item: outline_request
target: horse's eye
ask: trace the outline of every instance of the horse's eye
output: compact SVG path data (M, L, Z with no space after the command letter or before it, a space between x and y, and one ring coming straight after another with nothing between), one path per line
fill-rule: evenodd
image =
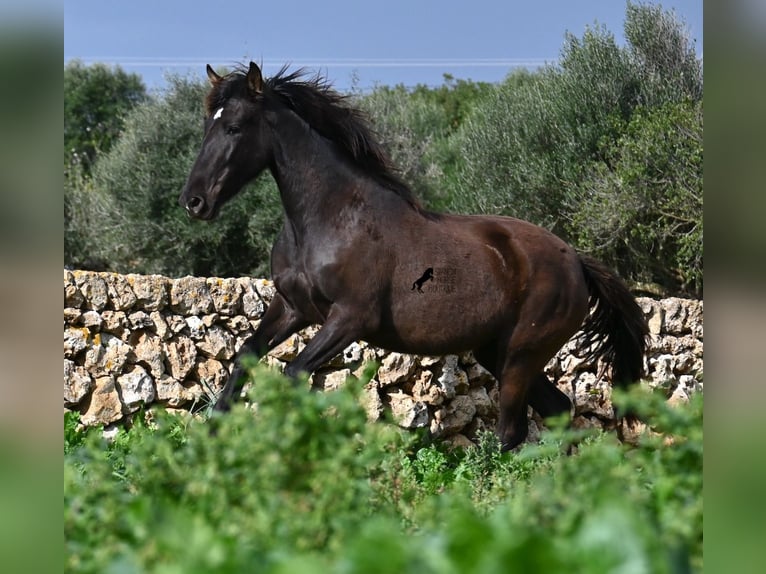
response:
M240 129L239 126L235 125L231 125L227 127L226 132L229 135L234 135L240 133Z

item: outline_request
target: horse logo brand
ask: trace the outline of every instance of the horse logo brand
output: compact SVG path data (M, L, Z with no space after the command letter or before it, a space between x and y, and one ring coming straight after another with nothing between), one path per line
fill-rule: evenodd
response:
M425 293L422 289L423 284L429 280L433 280L434 276L434 271L432 267L428 267L425 271L420 278L413 282L411 290L416 290L420 293Z

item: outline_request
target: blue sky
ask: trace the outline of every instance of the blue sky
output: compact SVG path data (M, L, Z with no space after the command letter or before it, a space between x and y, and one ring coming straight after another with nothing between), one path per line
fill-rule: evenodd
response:
M165 72L203 76L206 62L218 67L254 60L263 63L267 76L286 63L322 72L341 90L349 89L355 76L358 88L368 89L377 84L440 85L444 73L479 81L499 81L516 66L534 67L557 59L567 30L580 37L587 25L604 24L621 44L626 2L618 0L471 0L460 2L445 0L390 0L371 2L344 0L226 0L218 2L143 0L118 1L100 0L81 0L64 3L64 62L77 57L87 63L120 64L126 71L140 74L149 89L163 88ZM661 0L657 3L676 12L685 22L696 43L698 55L702 53L702 0Z

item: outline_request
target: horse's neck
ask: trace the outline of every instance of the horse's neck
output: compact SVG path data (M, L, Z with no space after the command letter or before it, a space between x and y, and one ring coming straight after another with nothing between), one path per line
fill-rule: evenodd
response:
M287 126L279 131L280 135L275 147L272 173L278 185L285 213L297 230L306 230L326 225L331 206L344 203L344 193L351 193L351 189L359 189L357 182L358 177L331 143L312 130L300 118L294 117L287 122Z

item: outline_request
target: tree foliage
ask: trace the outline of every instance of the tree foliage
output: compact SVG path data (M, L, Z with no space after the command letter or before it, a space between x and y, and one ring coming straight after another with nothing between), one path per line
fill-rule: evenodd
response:
M615 145L610 147L604 162L594 163L579 186L578 203L572 207L572 226L579 230L577 242L580 246L623 274L642 282L652 282L693 293L702 293L703 218L702 103L678 103L652 109L638 109Z
M456 211L508 214L544 225L584 250L604 255L630 280L655 282L670 292L702 293L701 199L702 117L702 69L683 27L672 14L652 6L629 4L625 24L627 46L617 46L613 34L601 26L590 27L581 37L567 34L559 63L534 74L514 73L487 99L479 103L450 142L461 153L464 160L450 184L453 204ZM635 210L651 197L654 205L679 205L679 200L666 197L672 186L663 185L657 169L680 170L693 175L684 187L691 203L683 209L685 218L696 218L691 226L678 227L679 210L671 217L646 216L647 226L636 232L646 239L624 252L608 251L595 237L617 236L622 230L617 224L635 220ZM624 169L626 161L640 165L639 153L653 154L653 173L640 181L650 181L651 193ZM667 161L659 161L661 142L650 145L639 126L648 122L658 129L650 130L656 137L672 137L674 147L685 152L671 154ZM605 178L601 176L602 192L594 193L595 175L609 173L612 188L604 190ZM678 234L688 233L697 239L678 239ZM677 120L685 123L669 134ZM699 110L695 113L683 114L686 108Z
M79 163L87 173L90 169L97 153L108 151L121 132L125 113L147 99L146 90L139 75L126 73L120 66L111 68L103 64L85 65L76 59L66 64L64 70L64 154L65 166L70 166L73 161Z
M558 63L535 71L517 71L495 86L446 77L442 87L379 87L368 93L353 92L353 103L365 109L405 178L430 210L511 215L546 226L581 250L605 260L629 281L654 284L654 292L702 295L702 67L682 22L659 6L628 3L624 28L627 44L619 46L611 32L596 23L579 36L566 33ZM235 199L212 225L189 221L175 201L195 157L201 136L202 101L207 85L175 78L164 95L143 101L124 117L124 127L115 143L93 143L94 165L71 171L66 183L65 261L71 265L97 265L121 271L236 275L268 272L269 247L280 225L278 194L270 178L264 177ZM74 64L69 78L87 83Z

